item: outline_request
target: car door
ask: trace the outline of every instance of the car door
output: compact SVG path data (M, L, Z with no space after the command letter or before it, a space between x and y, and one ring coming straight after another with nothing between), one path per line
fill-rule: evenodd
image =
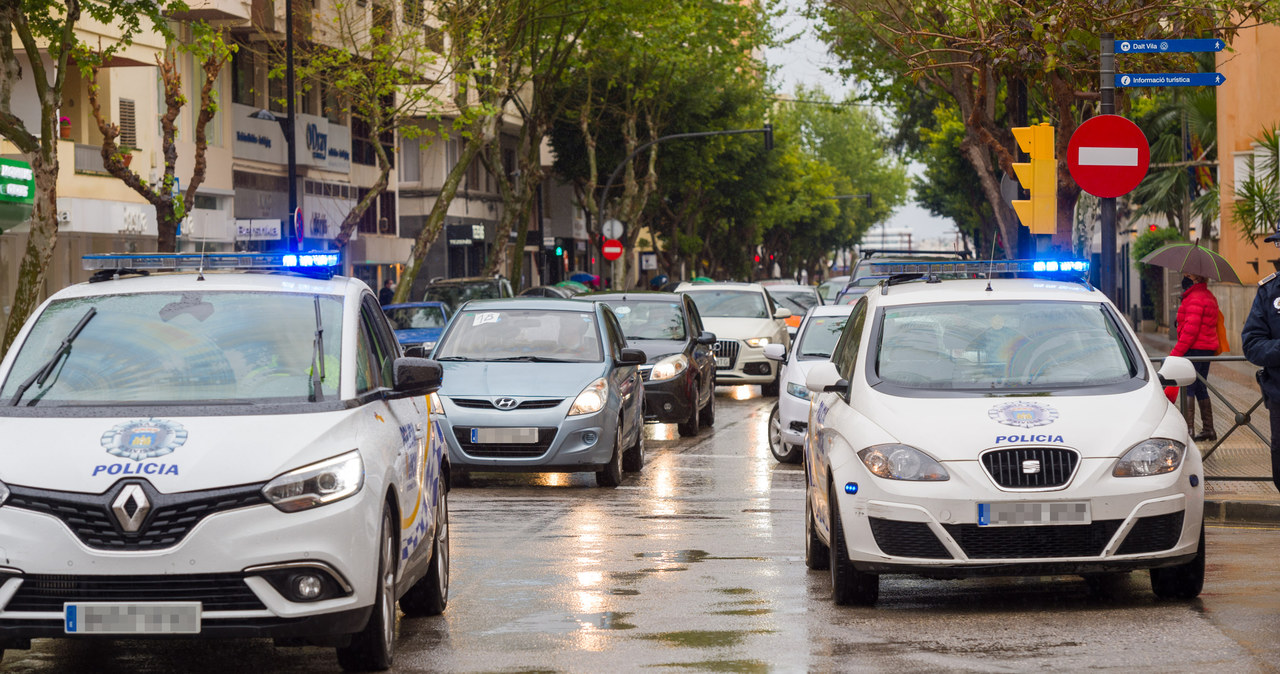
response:
M641 432L640 425L644 422L641 407L643 392L641 378L638 368L632 365L618 367L614 365L609 374L611 386L616 386L620 396L623 431L622 435L627 442L633 442L634 434ZM621 350L627 346L620 324L612 310L606 307L600 313L605 330L611 361L616 364L621 357Z
M856 447L855 440L841 437L841 421L849 418L851 409L846 401L847 391L842 394L835 392L817 393L811 400L808 437L803 447L808 494L819 529L827 532L828 495L826 487L830 473L829 449L834 441L842 441ZM859 353L864 330L868 302L863 298L856 304L832 353L832 360L841 378L851 382L855 381Z
M714 395L715 377L715 356L712 345L698 343L697 339L705 330L702 320L694 302L688 295L682 295L682 301L686 318L686 325L687 335L692 344L692 359L697 370L700 390L698 403L703 405L710 396Z

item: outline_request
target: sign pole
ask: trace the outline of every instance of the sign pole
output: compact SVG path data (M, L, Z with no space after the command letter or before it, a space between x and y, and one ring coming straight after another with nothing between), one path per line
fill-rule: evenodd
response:
M1100 274L1101 290L1114 304L1117 300L1116 291L1116 205L1114 197L1101 199L1100 263ZM1114 42L1114 33L1104 32L1101 36L1100 70L1101 114L1110 115L1115 113L1114 90L1115 66Z

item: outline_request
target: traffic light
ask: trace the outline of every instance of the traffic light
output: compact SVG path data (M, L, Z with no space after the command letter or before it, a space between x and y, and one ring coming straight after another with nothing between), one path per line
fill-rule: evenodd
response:
M556 257L560 257L564 255L563 243L563 239L559 237L555 237L555 243L554 254Z
M1058 169L1054 143L1054 127L1048 124L1041 124L1036 126L1012 128L1013 133L1020 148L1030 156L1030 162L1012 164L1020 184L1030 192L1030 200L1014 200L1012 204L1020 220L1034 234L1054 234L1056 230L1056 190Z
M1148 226L1148 231L1151 232L1156 232L1158 229L1158 225L1153 223Z

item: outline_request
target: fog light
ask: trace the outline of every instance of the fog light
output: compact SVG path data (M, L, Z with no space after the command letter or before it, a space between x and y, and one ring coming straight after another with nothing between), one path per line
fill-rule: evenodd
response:
M304 600L312 600L318 598L321 594L323 590L323 582L321 578L315 575L306 574L295 576L293 583L294 592L299 599Z
M593 444L597 441L598 437L597 433L593 431L587 431L582 434L582 439L585 444L589 445Z
M663 404L663 409L668 412L672 411L673 407L673 405L669 402Z

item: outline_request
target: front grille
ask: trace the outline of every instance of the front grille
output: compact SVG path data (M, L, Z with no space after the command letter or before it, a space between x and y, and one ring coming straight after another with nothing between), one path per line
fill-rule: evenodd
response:
M731 369L735 366L739 351L740 345L736 340L718 340L713 346L713 351L716 358L727 358L729 363L725 366L716 365L718 370Z
M869 518L870 525L876 544L886 554L896 556L935 559L951 559L952 555L946 549L933 532L927 523L898 521L879 518Z
M261 493L262 484L194 492L163 494L143 480L127 480L118 483L103 494L84 494L13 486L6 506L24 509L57 517L87 546L97 549L131 551L162 549L178 544L194 526L204 518L216 513L268 503ZM152 509L137 532L128 533L123 530L111 510L111 505L119 493L128 483L141 486Z
M564 401L562 397L558 399L542 399L526 400L520 401L516 407L510 409L543 409L554 408ZM497 409L489 399L450 398L450 400L459 407L477 409Z
M1121 524L1121 520L1105 520L1083 525L1004 526L1000 527L980 526L976 524L943 524L946 530L971 559L1029 559L1071 557L1095 557L1100 555Z
M1140 518L1125 538L1116 554L1136 554L1163 551L1173 548L1179 540L1183 526L1184 512L1180 511L1170 514Z
M470 442L472 427L454 427L453 431L462 451L469 456L480 458L536 458L546 453L555 437L558 428L538 428L538 439L537 443L522 444L474 443Z
M200 601L204 611L262 610L266 608L244 581L242 574L211 574L128 576L40 575L21 576L23 581L14 596L4 608L6 612L21 611L62 612L64 602L143 602L166 601Z
M1011 489L1044 489L1064 486L1070 481L1079 462L1079 454L1073 450L1051 447L1033 447L1004 449L987 452L981 456L982 464L995 483L1001 487ZM1035 472L1026 472L1034 467Z

